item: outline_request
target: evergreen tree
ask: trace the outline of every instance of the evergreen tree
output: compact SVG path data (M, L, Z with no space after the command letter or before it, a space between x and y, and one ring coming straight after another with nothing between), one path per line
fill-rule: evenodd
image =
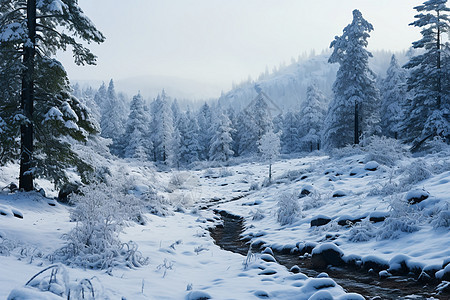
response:
M232 147L233 140L231 135L233 131L231 122L227 115L223 113L221 113L214 123L213 128L213 134L209 151L209 159L215 161L228 161L234 154Z
M450 61L450 57L448 49L449 45L443 41L442 35L449 32L450 28L450 17L448 13L450 10L447 6L447 0L429 0L414 8L420 13L414 17L417 19L411 25L421 28L422 39L413 43L414 49L424 49L424 52L411 58L405 67L411 70L407 80L408 90L412 92L412 96L409 102L409 106L406 125L407 131L407 140L416 142L414 148L417 149L425 141L431 137L438 136L449 139L450 135L450 103L450 76L448 72Z
M173 114L172 110L170 106L169 100L164 90L163 90L160 96L159 94L152 104L152 124L151 128L152 134L153 151L154 153L153 157L155 161L160 161L168 163L169 159L173 154L173 141L174 127Z
M138 95L134 96L130 105L130 113L127 120L125 133L122 139L121 144L123 148L122 152L124 157L137 158L143 160L147 160L149 156L149 149L152 149L151 142L148 138L149 127L148 129L149 119L145 108L144 101L140 93Z
M311 151L315 149L320 150L320 146L321 132L323 128L323 121L326 115L326 98L318 88L315 84L308 86L307 91L307 96L300 113L301 117L300 123L300 127L302 131L302 136L300 140L303 145L302 148Z
M391 60L388 70L387 68L386 78L382 82L381 93L382 91L381 118L381 122L382 134L388 137L397 138L402 126L402 123L405 118L405 101L407 97L406 78L407 71L400 67L396 58L393 54Z
M171 108L173 117L174 125L178 124L179 119L181 114L181 111L179 106L178 101L177 99L174 99L171 105Z
M281 146L282 152L287 154L289 153L293 153L299 150L300 143L299 142L300 133L301 129L300 125L299 114L290 110L284 115L281 129L278 131L282 132L281 139Z
M0 165L17 160L20 154L20 144L17 138L20 134L20 94L21 84L20 80L21 72L21 63L19 59L17 59L17 55L13 55L14 51L14 47L12 45L2 42L0 45L0 127Z
M336 80L333 86L334 97L329 106L328 112L325 121L325 128L323 138L325 148L341 147L351 143L358 144L361 134L369 135L378 131L377 124L379 120L378 112L379 100L379 93L375 85L375 74L369 69L368 61L372 54L365 49L368 43L369 33L373 30L373 26L363 18L360 11L354 9L352 23L345 27L342 36L338 37L331 43L330 47L333 48L333 52L329 59L329 63L339 63L340 67L337 73ZM348 121L351 116L354 122Z
M212 136L211 127L213 123L212 116L212 112L210 106L205 102L201 107L197 115L198 124L199 128L199 141L201 149L200 152L200 157L199 155L200 160L207 160L209 157L209 152L210 144Z
M201 148L199 144L198 135L199 128L196 120L190 111L188 111L185 113L180 115L180 118L178 124L178 131L180 135L180 140L178 152L179 152L179 160L180 164L187 165L191 163L199 160L199 152Z
M96 93L95 92L94 100L96 104L99 108L100 109L99 113L100 111L99 117L104 110L105 110L105 106L107 101L107 90L106 86L104 82L102 82L102 83Z
M102 137L111 139L113 143L111 146L111 152L115 154L120 154L120 139L125 131L125 120L126 112L125 105L124 101L119 99L116 93L114 83L112 78L109 83L108 88L106 92L105 102L101 107L101 119L100 123L101 127L101 135Z
M258 142L264 134L273 128L273 123L269 111L269 107L262 93L259 93L253 102L240 114L238 122L239 142L239 155L244 155L255 154L259 152L258 147Z
M20 137L21 141L19 187L27 191L34 189L33 179L37 174L54 176L55 183L59 182L59 178L64 175L63 167L78 162L76 155L70 149L70 144L62 141L61 136L68 136L81 140L85 139L87 133L95 131L88 120L88 115L77 99L70 96L70 88L65 71L61 64L52 58L58 50L64 50L70 45L73 49L74 59L77 64L95 64L96 57L74 37L89 42L103 43L104 37L84 14L76 1L64 0L60 1L42 0L1 0L0 5L0 49L2 59L8 58L6 65L14 66L4 74L10 78L15 88L20 85L20 97L9 98L8 102L14 103L18 98L20 105L12 105L20 108L13 112L15 123L7 124L12 127L20 126ZM18 68L14 67L19 65L19 59L22 59L22 66ZM14 128L11 133L18 132ZM6 66L3 61L0 66Z

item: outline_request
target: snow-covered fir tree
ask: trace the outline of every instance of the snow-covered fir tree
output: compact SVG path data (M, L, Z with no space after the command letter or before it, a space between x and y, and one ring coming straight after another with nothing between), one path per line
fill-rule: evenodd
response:
M120 144L122 148L121 154L125 157L136 158L143 160L147 160L149 158L152 147L149 137L149 118L148 113L145 109L145 104L143 98L139 92L138 94L133 97L130 106L130 113L127 120L125 132L121 140Z
M405 118L405 108L407 96L406 77L407 73L405 69L400 66L394 54L391 59L390 65L386 73L386 78L382 81L381 92L382 99L381 108L381 123L382 135L393 138L399 138L398 135L403 125L402 123Z
M282 122L280 130L273 130L276 132L282 132L281 139L281 149L282 153L293 153L299 151L300 141L299 141L301 129L300 122L300 117L299 113L290 110L283 115Z
M20 111L20 95L21 83L18 77L20 78L21 61L14 56L15 48L13 45L9 45L5 43L0 43L0 129L0 166L13 161L19 158L20 152L20 144L17 138L20 134L20 118L15 117Z
M172 101L171 107L173 118L174 123L175 125L178 124L179 119L181 114L181 111L178 102L177 98Z
M234 155L234 151L232 149L233 140L232 139L232 132L234 131L231 121L225 113L220 113L218 117L216 118L212 128L213 135L211 141L211 145L209 151L209 159L213 161L227 161Z
M450 135L450 76L448 72L450 61L450 54L448 50L449 46L444 37L450 30L450 18L449 14L450 9L447 5L447 0L428 0L421 5L414 7L419 13L415 16L416 20L409 25L421 28L422 39L413 43L413 47L417 49L423 49L424 51L418 55L412 57L405 67L411 70L407 80L408 88L413 94L409 102L406 125L406 139L415 143L415 148L418 148L423 142L432 137L437 136L449 139Z
M273 128L272 116L270 115L268 103L264 97L263 93L259 93L252 103L244 110L240 114L238 120L238 126L237 128L239 136L239 155L247 155L259 153L258 146L258 142L264 134Z
M120 101L115 90L114 81L111 79L109 83L108 88L106 92L106 96L104 100L104 104L100 106L101 108L101 119L100 123L101 127L101 137L112 139L113 143L111 147L111 153L118 154L120 146L120 139L125 131L125 122L126 114L123 113L126 112L125 105L122 101Z
M96 94L92 88L93 87L88 87L88 88L82 91L81 94L81 98L78 99L87 107L87 108L92 117L93 121L95 121L96 125L99 129L99 133L100 131L100 123L101 117L100 108L97 104L95 100L95 96Z
M169 100L164 90L163 90L161 94L154 100L151 106L151 112L152 116L151 125L151 132L153 147L153 160L168 163L169 158L173 155L173 137L174 129L173 112L170 105Z
M199 142L201 147L200 156L199 155L200 160L207 160L209 157L209 148L212 136L211 127L213 122L212 117L212 111L210 107L207 103L204 103L199 110L197 114L197 117L199 129Z
M102 83L95 94L94 99L94 100L96 104L99 108L99 117L103 111L107 101L107 88L104 82L102 82Z
M89 115L86 109L76 98L71 96L71 90L66 73L62 65L53 58L58 51L72 47L75 61L78 65L95 64L96 58L89 50L83 46L83 41L100 43L104 41L104 37L84 14L76 1L19 1L5 0L0 2L0 46L1 58L8 61L0 63L0 68L7 71L2 73L2 82L9 80L16 93L4 101L15 105L10 107L14 122L9 119L2 118L11 129L10 134L21 133L16 137L21 139L19 186L28 192L34 188L33 176L47 176L52 178L57 186L67 179L64 169L69 166L77 166L82 176L89 168L72 150L68 140L86 141L90 133L97 131L90 121ZM9 146L17 147L13 143Z
M201 149L199 142L198 135L199 129L197 121L191 111L187 111L186 113L182 113L180 116L177 128L179 133L180 139L178 151L179 163L182 165L188 165L191 163L199 160L199 153Z
M327 103L326 98L316 85L312 84L307 89L307 94L306 101L303 103L300 114L301 115L300 124L302 135L300 141L302 145L301 149L311 151L320 149L321 131L322 133L324 119L326 115L327 107L326 108Z
M365 49L368 44L369 33L373 30L372 24L365 20L359 10L353 10L353 22L345 27L342 36L337 36L330 46L334 50L329 59L329 63L337 63L340 65L335 82L333 86L334 97L331 101L325 121L325 128L323 138L323 144L325 148L343 147L347 144L358 144L361 135L368 135L372 134L378 130L377 125L379 121L379 92L375 85L375 74L370 70L368 61L372 54Z

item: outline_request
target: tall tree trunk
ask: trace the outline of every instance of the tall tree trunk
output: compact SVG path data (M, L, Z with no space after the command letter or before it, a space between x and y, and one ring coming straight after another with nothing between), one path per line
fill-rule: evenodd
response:
M36 0L27 0L27 18L28 36L29 40L24 45L23 63L25 67L23 71L22 78L21 105L22 113L26 118L26 123L21 126L21 152L20 165L19 188L28 191L34 190L32 169L33 165L32 159L33 153L33 119L34 85L35 53L36 31Z
M440 37L441 33L440 26L440 13L441 12L437 11L437 65L438 77L437 88L438 92L437 99L437 107L440 111L441 107L441 95L442 91L441 82L442 78L441 65L441 50Z
M354 121L354 144L359 144L359 106L357 102L355 100L355 104Z

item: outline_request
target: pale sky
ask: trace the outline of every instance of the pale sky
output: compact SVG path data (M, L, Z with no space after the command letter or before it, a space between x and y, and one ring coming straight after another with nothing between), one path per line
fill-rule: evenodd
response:
M318 53L327 48L336 35L341 35L344 27L352 21L352 9L357 8L374 27L369 43L369 50L405 50L420 37L418 29L407 25L414 20L414 6L421 4L422 0L206 0L79 0L79 4L86 14L106 36L106 42L100 45L90 45L91 50L98 56L98 64L94 67L77 67L72 61L70 53L59 56L68 72L71 80L107 79L112 78L116 80L137 76L167 76L193 80L217 86L221 90L229 90L233 81L237 83L251 76L255 78L268 67L269 70L283 62L289 63L292 57L297 58L300 54L314 50Z

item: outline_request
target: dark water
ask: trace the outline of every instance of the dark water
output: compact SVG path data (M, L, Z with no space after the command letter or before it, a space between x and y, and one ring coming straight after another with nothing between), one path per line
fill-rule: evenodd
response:
M301 267L301 272L310 277L315 277L322 272L326 272L331 278L348 292L358 293L367 299L378 300L390 300L409 299L414 300L430 299L450 300L450 295L436 295L435 289L437 284L429 285L418 282L413 278L395 276L382 280L376 275L371 274L366 271L357 270L350 268L338 268L334 267L323 269L315 269L312 264L310 259L300 259L298 255L292 254L273 253L278 263L290 269L294 265ZM222 211L215 211L220 214L223 221L223 226L219 226L211 229L211 235L215 241L222 249L243 255L247 255L250 245L241 239L241 234L244 230L244 224L242 218L234 216ZM251 251L255 252L258 250L254 249Z

